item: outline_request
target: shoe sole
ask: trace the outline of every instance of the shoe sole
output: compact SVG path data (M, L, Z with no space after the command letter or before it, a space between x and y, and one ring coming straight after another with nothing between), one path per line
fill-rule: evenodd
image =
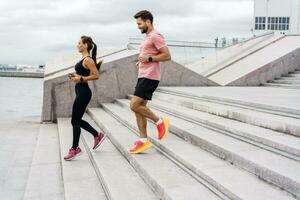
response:
M167 134L168 136L169 128L170 120L167 118L166 117L163 121L164 124L166 128L165 134L162 136L163 137L158 140L164 140L162 139L166 138Z
M99 145L97 145L92 149L95 150L102 144L102 142L106 139L106 135L104 135L104 136L98 144Z
M136 154L141 153L151 148L152 147L152 143L149 142L149 144L144 146L145 147L142 147L139 149L133 152L129 152L132 154Z

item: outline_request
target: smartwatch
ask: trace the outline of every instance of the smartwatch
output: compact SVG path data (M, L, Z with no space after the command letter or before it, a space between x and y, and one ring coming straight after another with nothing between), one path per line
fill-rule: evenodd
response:
M84 80L82 76L80 78L81 83L82 82L84 81Z
M152 62L153 60L154 59L150 56L148 59L148 62Z

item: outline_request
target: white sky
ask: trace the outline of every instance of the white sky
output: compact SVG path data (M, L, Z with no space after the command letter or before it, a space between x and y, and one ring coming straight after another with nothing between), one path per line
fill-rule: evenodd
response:
M0 51L0 64L15 64L19 63L28 64L44 64L47 60L52 58L56 55L76 51L76 45L81 35L90 35L98 45L100 49L114 47L121 48L125 48L129 37L143 37L137 29L133 15L140 10L145 9L151 11L154 16L154 25L168 40L203 41L214 42L215 37L250 37L253 19L253 0L183 0L179 1L169 0L70 0L0 0L0 42L1 46Z

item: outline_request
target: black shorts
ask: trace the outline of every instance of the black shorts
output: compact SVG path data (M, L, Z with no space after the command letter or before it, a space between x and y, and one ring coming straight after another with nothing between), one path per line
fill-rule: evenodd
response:
M159 85L159 81L157 80L153 80L145 78L139 78L136 85L135 89L134 96L137 96L145 100L151 100L154 92L158 86Z

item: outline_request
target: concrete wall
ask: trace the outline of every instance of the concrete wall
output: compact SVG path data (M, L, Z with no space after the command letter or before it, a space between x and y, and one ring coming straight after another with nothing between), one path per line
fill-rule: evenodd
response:
M96 81L90 81L89 85L92 91L93 95L92 99L89 105L91 107L95 107L104 102L111 102L117 98L126 98L128 94L133 94L137 79L137 68L135 64L137 62L138 52L133 50L126 50L104 57L104 63L101 67L100 74L100 79ZM67 74L74 71L74 68L69 68L64 71L60 70L56 73L52 71L50 75L46 75L44 81L44 93L43 102L42 121L55 121L57 117L70 117L72 106L75 96L74 90L75 84L68 80ZM217 86L217 84L212 81L197 74L177 63L172 61L162 63L162 76L160 86Z
M202 75L203 76L207 77L216 72L224 68L242 58L252 53L265 46L270 44L284 36L279 35L275 35L272 33L261 36L252 38L244 42L219 50L215 53L201 60L191 64L187 65L187 69L188 68Z
M295 69L300 69L300 48L295 51L279 58L270 63L269 63L262 67L258 69L253 71L245 76L242 77L228 84L228 86L255 86L266 83L266 82L282 76L291 72L295 71Z
M272 80L289 72L290 72L299 67L300 62L299 61L300 35L290 35L292 36L287 36L237 61L227 67L208 77L208 78L221 85L225 86L255 86L266 83L267 81Z
M0 77L16 77L31 78L42 78L44 77L44 73L40 72L13 72L8 71L4 72L0 72Z
M54 56L56 57L46 62L45 75L49 75L53 73L57 73L59 71L63 71L69 68L72 68L75 62L81 59L81 54L77 53L78 52L74 52L72 53L68 53L60 55ZM121 51L125 49L101 49L101 50L97 52L97 57L100 59L105 56L113 54Z

